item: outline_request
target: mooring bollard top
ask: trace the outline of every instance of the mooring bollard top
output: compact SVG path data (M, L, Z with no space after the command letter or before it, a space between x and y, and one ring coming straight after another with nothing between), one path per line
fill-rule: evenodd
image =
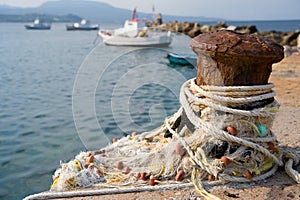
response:
M197 64L198 68L196 81L197 85L235 86L248 85L258 85L267 84L272 70L272 64L278 62L283 59L284 55L283 47L270 40L256 34L243 34L232 31L225 30L211 33L202 34L192 39L190 45L193 50L198 56Z
M269 58L269 59L273 60L273 63L278 62L283 59L284 55L282 46L274 42L256 34L245 34L234 32L235 31L223 30L225 31L220 31L212 33L205 34L201 34L191 40L190 46L197 51L196 48L207 52L216 53L221 53L231 55L242 56L261 57L265 59Z

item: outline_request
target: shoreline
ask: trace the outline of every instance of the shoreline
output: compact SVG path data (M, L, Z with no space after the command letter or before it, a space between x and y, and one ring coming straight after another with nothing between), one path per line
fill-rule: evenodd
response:
M213 32L221 30L228 30L235 31L239 33L248 33L252 34L253 33L261 35L283 46L300 46L299 42L297 40L299 41L300 33L300 29L292 31L282 31L272 30L268 31L262 30L258 30L255 21L248 21L252 24L244 25L231 25L230 23L235 21L222 21L215 24L203 24L200 22L177 22L179 21L171 22L167 22L160 24L155 21L148 21L147 25L151 30L170 31L176 33L182 33L192 38L200 34L205 33Z

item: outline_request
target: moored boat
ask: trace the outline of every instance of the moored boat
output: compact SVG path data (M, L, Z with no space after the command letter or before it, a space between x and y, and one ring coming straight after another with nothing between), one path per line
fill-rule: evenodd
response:
M183 54L171 53L171 52L167 54L167 57L170 63L170 64L187 65L191 65L196 66L197 64L197 55L195 54Z
M35 19L33 23L25 25L25 28L29 30L49 30L51 29L51 25L52 24L48 23L41 22L41 20L37 18L38 19Z
M95 30L99 30L99 25L97 24L91 24L89 20L83 19L79 22L81 23L75 23L71 25L66 25L66 30L70 31L71 30L82 30L86 31Z
M126 20L123 28L116 29L112 31L106 30L101 30L97 33L103 40L106 45L125 46L167 46L171 44L172 40L172 36L171 32L152 31L147 28L144 20L136 19L136 10L134 10L133 15L131 20Z

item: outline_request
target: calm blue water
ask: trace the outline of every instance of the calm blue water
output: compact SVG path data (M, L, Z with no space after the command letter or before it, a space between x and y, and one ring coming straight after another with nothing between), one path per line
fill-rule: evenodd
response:
M192 53L188 47L189 37L175 35L174 42L170 48L166 49L147 48L141 49L104 46L99 39L93 44L97 32L66 32L63 24L53 24L51 31L25 31L23 24L2 24L0 26L0 98L0 199L19 199L30 194L48 190L52 180L52 175L61 160L68 161L81 151L99 149L105 145L114 137L120 137L132 131L142 132L151 129L160 125L165 117L173 113L179 108L178 97L180 87L182 82L196 75L196 70L192 67L170 66L165 58L167 51L183 53ZM107 28L113 28L119 25L102 25ZM286 26L279 23L278 27Z
M195 75L195 69L191 67L167 66L166 50L158 49L140 49L103 46L99 38L97 44L93 44L97 32L66 32L63 24L54 24L51 31L25 31L23 24L0 24L0 35L1 39L0 48L0 92L1 96L0 107L0 199L18 199L33 193L48 190L52 180L52 175L61 160L67 161L85 149L98 149L107 144L107 138L120 137L125 133L135 130L140 132L160 125L166 115L172 114L179 106L177 98L182 81ZM188 46L189 38L182 37L176 44L183 51L189 51ZM78 131L76 129L73 116L72 105L74 106L74 114ZM89 96L94 97L95 103L88 102ZM91 115L88 111L90 106L95 108ZM83 99L76 100L75 96L79 97L83 94ZM83 112L76 107L83 106ZM137 88L124 87L133 85ZM111 104L115 104L113 111ZM119 90L114 89L115 84ZM104 131L108 137L103 136ZM129 113L125 111L128 107Z

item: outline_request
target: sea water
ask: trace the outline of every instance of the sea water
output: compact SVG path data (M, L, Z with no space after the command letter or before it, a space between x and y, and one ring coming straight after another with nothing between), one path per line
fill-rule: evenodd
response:
M180 106L178 99L181 84L196 75L196 70L194 66L184 66L170 65L166 58L167 52L192 53L188 46L190 39L185 36L178 34L173 37L174 41L169 48L140 48L104 46L100 38L96 39L96 31L85 32L71 31L65 31L65 24L53 24L50 31L29 31L24 29L24 24L16 23L1 23L0 28L0 128L0 199L19 199L33 193L49 190L52 180L52 174L59 165L59 161L68 161L81 151L99 149L108 144L113 137L121 137L134 131L141 132L149 130L161 125L165 117L175 112ZM296 29L295 22L289 25L285 24L286 30L292 31ZM116 28L122 24L109 25L102 25L102 28ZM282 27L280 23L273 26Z

